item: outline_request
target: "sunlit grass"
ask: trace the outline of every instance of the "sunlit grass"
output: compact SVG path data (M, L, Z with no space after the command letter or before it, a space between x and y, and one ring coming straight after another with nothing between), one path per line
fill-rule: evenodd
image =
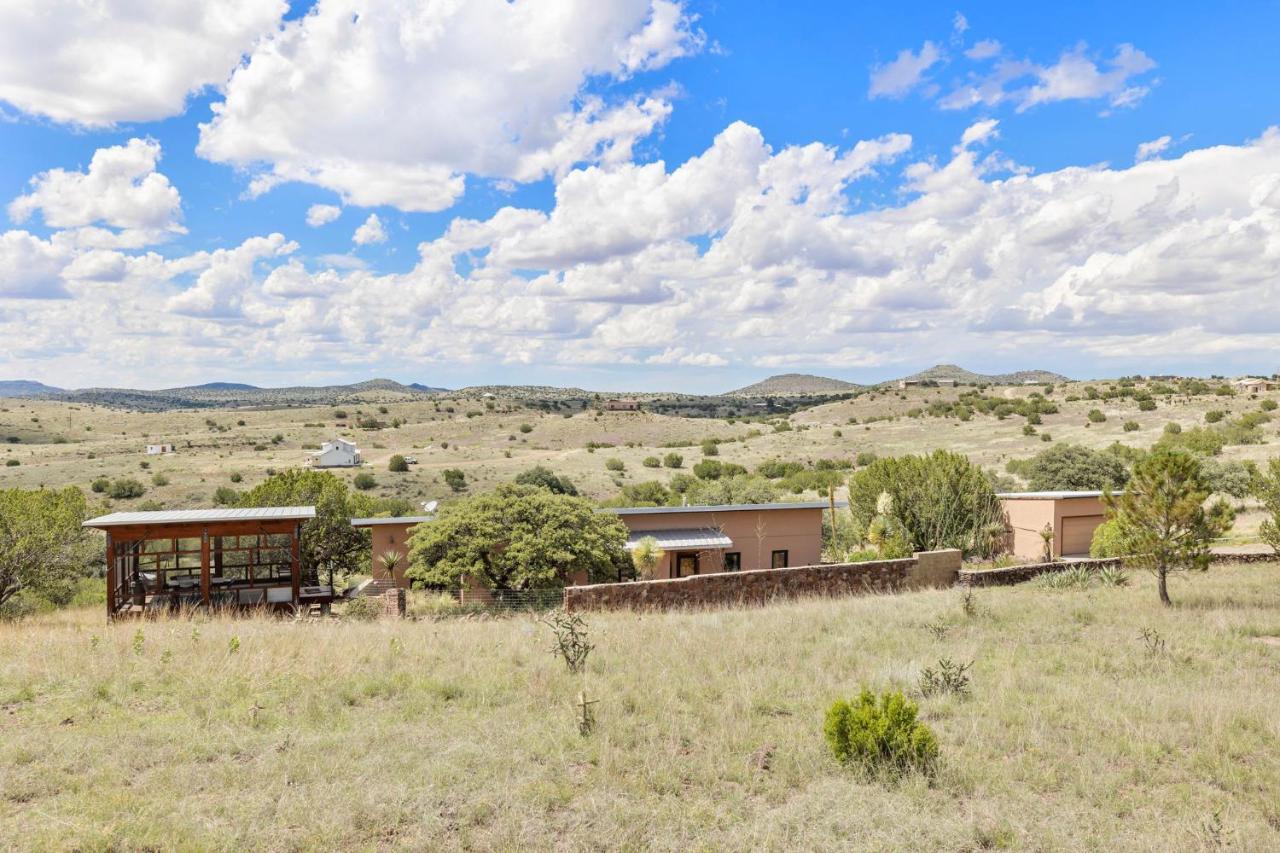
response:
M957 590L795 603L760 609L648 615L589 614L593 650L584 675L573 677L550 651L550 632L530 617L365 623L232 620L105 624L99 610L60 613L0 629L0 848L351 848L972 849L995 846L1041 849L1192 849L1221 843L1256 850L1280 848L1280 647L1264 641L1280 634L1280 565L1220 567L1174 587L1175 609L1160 608L1148 576L1136 575L1129 587L1058 591L1032 585L977 591L977 615L965 617ZM864 781L834 763L821 736L826 706L866 686L914 691L920 670L944 657L973 662L971 696L918 699L942 746L942 767L932 784L919 777L888 786ZM594 704L595 732L579 735L575 703L583 690ZM1138 634L1145 627L1166 641L1157 653Z

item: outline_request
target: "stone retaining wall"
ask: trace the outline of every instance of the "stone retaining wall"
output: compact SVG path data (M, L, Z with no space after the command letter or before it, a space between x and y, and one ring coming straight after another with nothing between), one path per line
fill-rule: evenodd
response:
M1109 567L1119 567L1123 564L1121 558L1105 558L1084 560L1058 561L1019 565L996 569L960 569L958 581L961 586L972 587L983 587L1012 585L1031 580L1040 575L1080 567L1096 570Z
M564 603L567 611L617 609L666 610L670 609L763 604L779 599L813 596L844 596L928 586L950 586L956 582L962 555L956 550L917 553L913 558L857 563L828 564L777 569L709 573L682 578L566 587Z
M1020 565L997 569L960 569L957 582L962 586L982 587L1012 585L1031 580L1040 575L1080 567L1092 570L1123 566L1123 558L1102 558L1094 559L1050 562ZM1211 555L1211 563L1230 564L1275 562L1279 559L1273 554L1247 553L1225 553Z

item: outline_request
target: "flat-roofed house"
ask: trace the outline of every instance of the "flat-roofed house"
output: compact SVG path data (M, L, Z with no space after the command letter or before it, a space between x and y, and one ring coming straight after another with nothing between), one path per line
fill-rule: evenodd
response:
M652 537L665 554L653 574L654 579L681 577L716 572L791 567L817 564L821 561L823 512L829 508L827 501L703 506L608 508L600 511L617 514L629 530L627 549L632 551L645 537Z
M1042 532L1048 527L1053 534L1052 555L1054 559L1088 556L1094 532L1105 520L1105 509L1102 503L1100 491L1037 491L999 494L1010 530L1010 549L1015 556L1038 561L1045 556L1045 544Z
M361 464L361 455L356 445L352 442L340 438L324 442L320 449L309 454L308 461L311 466L316 468L355 467Z
M605 401L604 406L605 410L610 411L640 411L640 404L638 400L630 398L620 398Z
M355 528L370 529L372 542L372 573L374 581L394 582L395 587L408 588L409 582L406 573L408 566L408 540L417 524L432 521L435 515L376 518L352 518L351 523ZM387 571L385 556L390 553L397 554L393 574Z

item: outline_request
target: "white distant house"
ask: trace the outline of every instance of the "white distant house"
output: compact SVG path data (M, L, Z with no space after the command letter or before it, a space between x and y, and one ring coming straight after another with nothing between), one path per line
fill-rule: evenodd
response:
M319 450L310 453L308 459L310 466L320 468L345 467L354 467L360 465L361 457L358 449L354 443L343 439L336 439L324 443Z
M146 446L145 451L147 455L157 455L176 452L173 444L150 444Z

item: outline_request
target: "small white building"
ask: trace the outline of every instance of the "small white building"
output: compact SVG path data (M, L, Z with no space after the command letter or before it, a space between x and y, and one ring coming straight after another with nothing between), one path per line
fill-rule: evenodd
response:
M361 457L358 449L354 443L343 439L336 439L324 443L319 450L310 453L308 459L310 465L317 468L354 467L361 464Z
M175 452L175 447L171 444L150 444L146 446L145 451L147 455L158 455Z

